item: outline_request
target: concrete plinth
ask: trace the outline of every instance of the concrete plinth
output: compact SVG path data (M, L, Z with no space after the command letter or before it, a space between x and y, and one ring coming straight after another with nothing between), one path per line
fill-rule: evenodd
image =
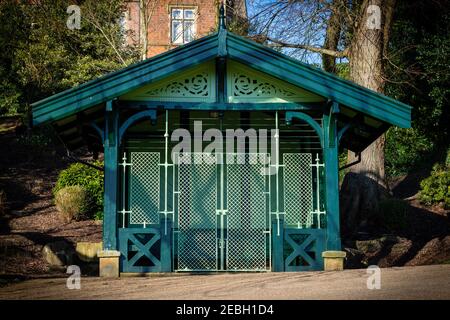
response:
M119 277L119 266L120 252L115 250L104 250L98 252L99 264L99 276L102 277L108 277L110 278L115 277Z
M346 256L346 252L342 251L325 251L321 253L324 260L324 270L327 271L339 271L344 269L344 260Z

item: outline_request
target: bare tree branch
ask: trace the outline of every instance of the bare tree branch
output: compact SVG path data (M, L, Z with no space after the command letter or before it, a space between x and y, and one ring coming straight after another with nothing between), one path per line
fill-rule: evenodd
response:
M348 53L348 49L347 48L341 51L334 50L317 47L309 45L287 43L280 40L274 39L269 37L265 37L265 39L271 42L273 42L268 44L268 46L273 47L295 48L300 49L308 50L314 52L334 57L339 58L347 57Z

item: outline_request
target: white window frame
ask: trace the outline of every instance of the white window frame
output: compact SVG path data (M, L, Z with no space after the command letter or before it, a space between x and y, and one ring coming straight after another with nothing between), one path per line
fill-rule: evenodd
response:
M194 40L197 30L197 8L190 6L170 6L169 9L170 33L169 38L170 36L170 43L174 45L182 45ZM181 33L181 37L174 40L173 34L174 32L173 28L174 24L173 21L177 21L181 22L181 26L182 30ZM185 38L185 22L193 22L192 31L192 38L188 42ZM185 10L189 10L193 11L193 19L185 18L184 14ZM181 10L181 18L173 18L173 10Z

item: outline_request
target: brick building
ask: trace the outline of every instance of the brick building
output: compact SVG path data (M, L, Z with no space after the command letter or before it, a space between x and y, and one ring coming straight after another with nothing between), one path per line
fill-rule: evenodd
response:
M128 31L127 42L141 45L147 48L146 57L151 57L198 38L202 37L215 31L217 27L219 0L134 0L132 1L127 1L127 8L124 17L124 28ZM245 0L224 0L226 15L228 20L230 21L236 18L241 19L247 19L247 12Z

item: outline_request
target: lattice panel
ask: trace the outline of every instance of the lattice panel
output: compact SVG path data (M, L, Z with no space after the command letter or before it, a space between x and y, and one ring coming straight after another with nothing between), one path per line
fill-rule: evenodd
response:
M312 170L311 166L312 162L312 155L309 153L286 153L283 155L284 173L284 199L285 221L286 225L293 225L308 228L313 225L313 191Z
M159 229L155 228L119 228L119 249L121 253L121 272L161 272L160 249L160 242L161 238Z
M323 101L323 98L301 88L295 86L264 73L263 73L231 60L228 64L227 85L228 99L230 103L251 102L266 102L270 103L301 102L310 102Z
M265 233L267 226L266 203L266 177L260 173L264 165L260 163L249 163L248 159L249 155L246 153L246 160L245 164L233 163L235 164L227 164L227 179L228 215L227 268L229 270L260 270L262 271L267 269L267 234Z
M160 88L153 89L146 93L149 97L197 97L195 96L204 97L208 97L209 93L208 86L209 86L208 79L208 73L202 72L197 74L181 80L171 82Z
M174 76L165 79L161 81L144 86L137 90L123 96L122 99L139 100L166 101L175 101L184 102L188 101L193 102L211 102L215 101L215 70L214 63L210 62L211 63L206 63L182 73L178 73Z
M192 164L182 163L178 165L179 192L179 212L178 223L179 227L178 244L178 270L217 270L216 211L217 192L216 169L216 164L207 163L203 161L198 161L203 154L190 154Z
M131 152L131 163L130 202L130 209L131 211L129 220L130 224L159 224L159 212L160 190L160 154L156 152Z
M265 81L262 79L253 78L244 72L240 73L236 72L232 74L233 80L233 85L232 90L233 96L238 97L244 96L265 97L295 97L295 93L291 91L284 89L280 87L275 84Z
M325 230L321 229L304 229L288 228L284 230L284 239L287 245L285 247L285 271L298 271L323 270L323 262L322 253L325 249Z

